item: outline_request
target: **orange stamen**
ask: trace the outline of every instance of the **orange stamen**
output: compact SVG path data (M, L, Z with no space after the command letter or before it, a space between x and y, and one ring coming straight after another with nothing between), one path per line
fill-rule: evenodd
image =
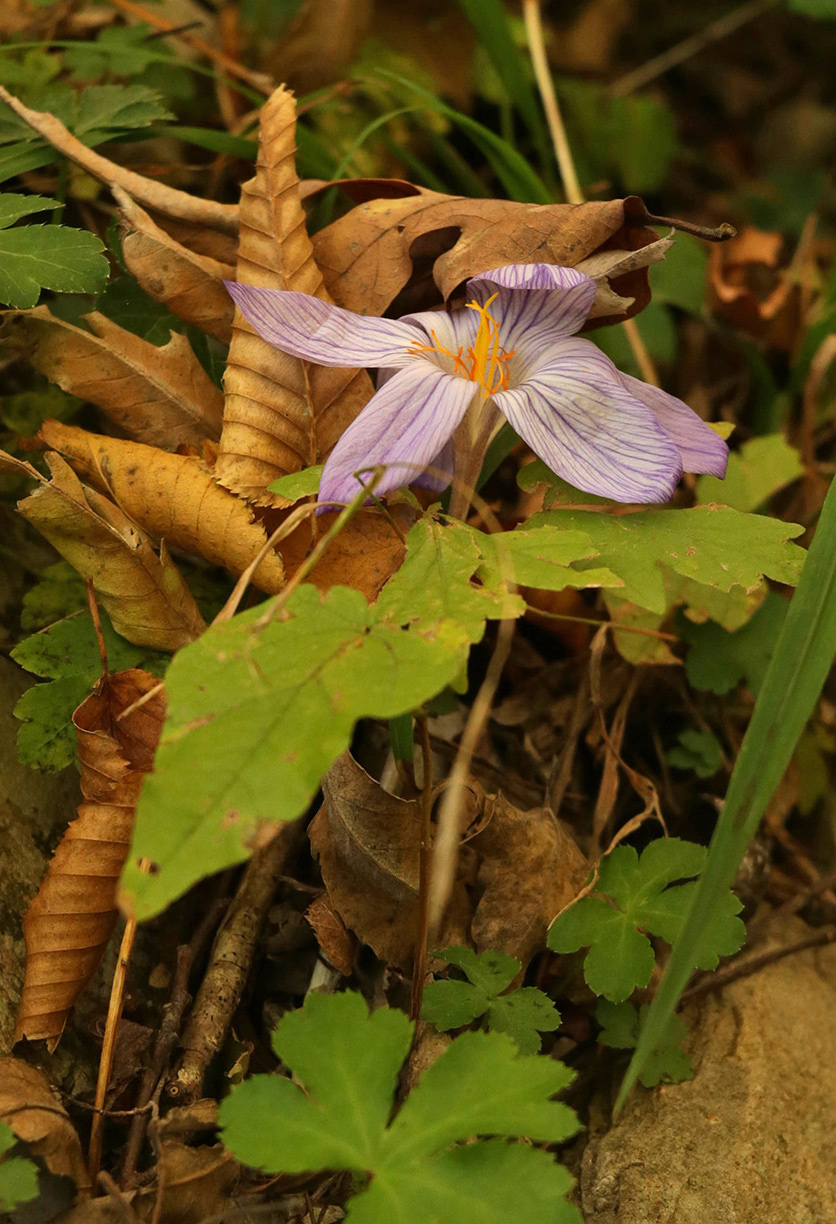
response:
M482 388L483 397L487 398L508 387L509 376L508 363L515 351L505 351L499 341L499 322L492 317L489 307L499 294L493 294L483 306L472 300L465 308L475 310L479 315L479 325L473 346L468 348L466 358L462 357L462 347L454 354L439 343L435 331L430 331L434 345L416 344L410 347L410 352L436 352L451 359L454 365L453 373L476 383Z

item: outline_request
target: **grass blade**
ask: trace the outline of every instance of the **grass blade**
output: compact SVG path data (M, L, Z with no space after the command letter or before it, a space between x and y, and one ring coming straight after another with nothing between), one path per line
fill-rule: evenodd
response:
M766 807L782 777L831 668L836 650L836 480L832 481L815 534L729 784L725 803L710 846L708 858L690 909L648 1016L616 1102L618 1112L661 1039L688 980L704 919L711 913L721 892L730 886Z

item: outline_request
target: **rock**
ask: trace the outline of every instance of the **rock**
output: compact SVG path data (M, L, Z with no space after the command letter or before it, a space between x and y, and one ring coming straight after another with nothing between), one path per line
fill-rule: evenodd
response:
M617 1123L604 1133L592 1136L583 1156L580 1191L585 1224L819 1224L836 1220L836 1180L833 1161L833 1137L836 1109L836 946L793 955L696 1002L682 1014L693 1031L689 1048L697 1074L692 1082L635 1090ZM794 919L775 934L776 943L792 942L809 929Z
M18 761L16 741L18 723L12 712L19 697L28 686L26 674L8 659L0 656L0 845L2 849L0 856L0 1055L10 1051L15 1024L15 1018L23 977L25 949L22 934L22 915L39 886L54 846L75 814L80 795L77 770L70 768L56 776L32 770Z

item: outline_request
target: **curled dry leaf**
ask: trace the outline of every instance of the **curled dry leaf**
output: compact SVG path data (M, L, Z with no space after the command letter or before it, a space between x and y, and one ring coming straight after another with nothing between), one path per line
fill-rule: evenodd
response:
M50 862L45 879L22 920L27 954L15 1039L46 1040L51 1050L57 1044L70 1012L97 967L111 937L117 919L116 894L117 881L129 851L136 802L145 774L150 771L165 712L164 694L157 678L137 668L102 677L93 694L80 705L72 718L77 732L83 798L76 819L69 827ZM132 705L155 690L137 709Z
M0 98L26 123L45 140L92 176L108 186L117 185L147 208L199 226L213 228L233 235L238 229L238 211L235 206L197 197L147 178L109 160L83 144L52 114L32 110L0 85Z
M200 365L186 337L174 332L167 344L158 347L122 328L96 311L84 317L92 329L91 333L53 316L45 305L12 315L16 329L32 346L30 357L35 367L64 390L97 404L119 428L136 440L172 451L181 445L201 446L204 440L219 438L224 397Z
M589 872L589 863L564 825L546 808L522 811L500 795L485 797L484 802L490 818L486 826L470 840L470 845L482 859L477 882L483 890L473 918L472 936L478 950L497 950L517 958L525 968L534 954L545 947L548 926L558 912L574 898Z
M185 582L163 544L158 556L148 538L106 497L83 485L68 464L57 453L46 456L53 478L48 482L32 467L0 452L0 467L34 477L40 486L18 504L19 511L85 579L91 580L118 633L134 644L173 651L196 639L205 630L205 622Z
M712 249L709 273L709 295L712 308L736 328L783 349L791 348L796 339L800 321L801 297L798 277L790 275L782 260L783 235L746 226L737 237Z
M468 277L508 263L544 262L574 267L602 248L625 254L657 242L657 234L642 224L646 214L638 198L571 205L543 205L445 195L421 188L418 194L398 199L376 199L360 205L313 236L313 248L328 291L340 306L363 314L382 315L397 298L396 313L424 309L449 298ZM637 313L651 300L646 269L634 267L624 272L614 269L610 289L619 297L632 299L632 304L616 317L601 315L597 322L614 322Z
M234 306L222 282L234 277L234 269L228 264L195 252L178 242L156 224L149 215L118 187L113 187L113 193L119 204L122 235L122 252L127 267L148 295L165 306L179 318L200 328L224 343L229 343Z
M225 391L224 421L216 472L223 485L262 505L286 505L267 491L267 485L278 477L320 462L371 396L371 383L366 372L310 365L271 346L236 311L224 383ZM240 210L240 238L236 280L259 287L296 290L327 299L305 224L295 166L295 102L292 94L280 87L261 109L257 176L243 186Z
M80 1191L89 1191L90 1184L82 1154L80 1140L58 1096L54 1093L42 1072L17 1058L0 1058L0 1121L5 1122L19 1139L29 1145L29 1154L43 1159L51 1173L72 1178Z
M320 950L327 961L344 976L350 976L353 970L356 941L333 908L327 896L323 895L317 898L305 911L305 917L315 933Z
M369 28L372 12L372 0L307 0L265 58L265 68L278 80L288 81L295 88L306 92L338 80L353 62Z
M129 518L155 539L164 540L169 547L200 556L239 575L268 542L264 528L253 521L251 509L241 500L217 484L204 462L194 456L172 454L133 442L98 435L54 421L46 421L39 434L48 444L66 456L76 470L91 484L111 497ZM284 573L280 556L269 551L256 571L252 582L268 593L277 593L283 582Z
M324 802L309 828L310 843L316 853L333 908L348 927L384 961L406 967L411 962L417 937L420 824L419 803L401 799L388 793L346 752L335 762L322 781ZM459 885L450 911L452 918L442 939L444 943L467 942L461 915L466 902L463 888Z

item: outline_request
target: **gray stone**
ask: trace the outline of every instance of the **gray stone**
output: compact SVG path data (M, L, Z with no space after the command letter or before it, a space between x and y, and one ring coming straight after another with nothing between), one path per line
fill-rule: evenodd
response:
M692 1029L690 1049L696 1072L693 1082L636 1090L615 1125L592 1135L583 1156L580 1191L585 1224L825 1224L836 1219L836 1147L836 946L791 956L696 1002L682 1015ZM776 942L790 943L808 930L794 920L782 928Z

